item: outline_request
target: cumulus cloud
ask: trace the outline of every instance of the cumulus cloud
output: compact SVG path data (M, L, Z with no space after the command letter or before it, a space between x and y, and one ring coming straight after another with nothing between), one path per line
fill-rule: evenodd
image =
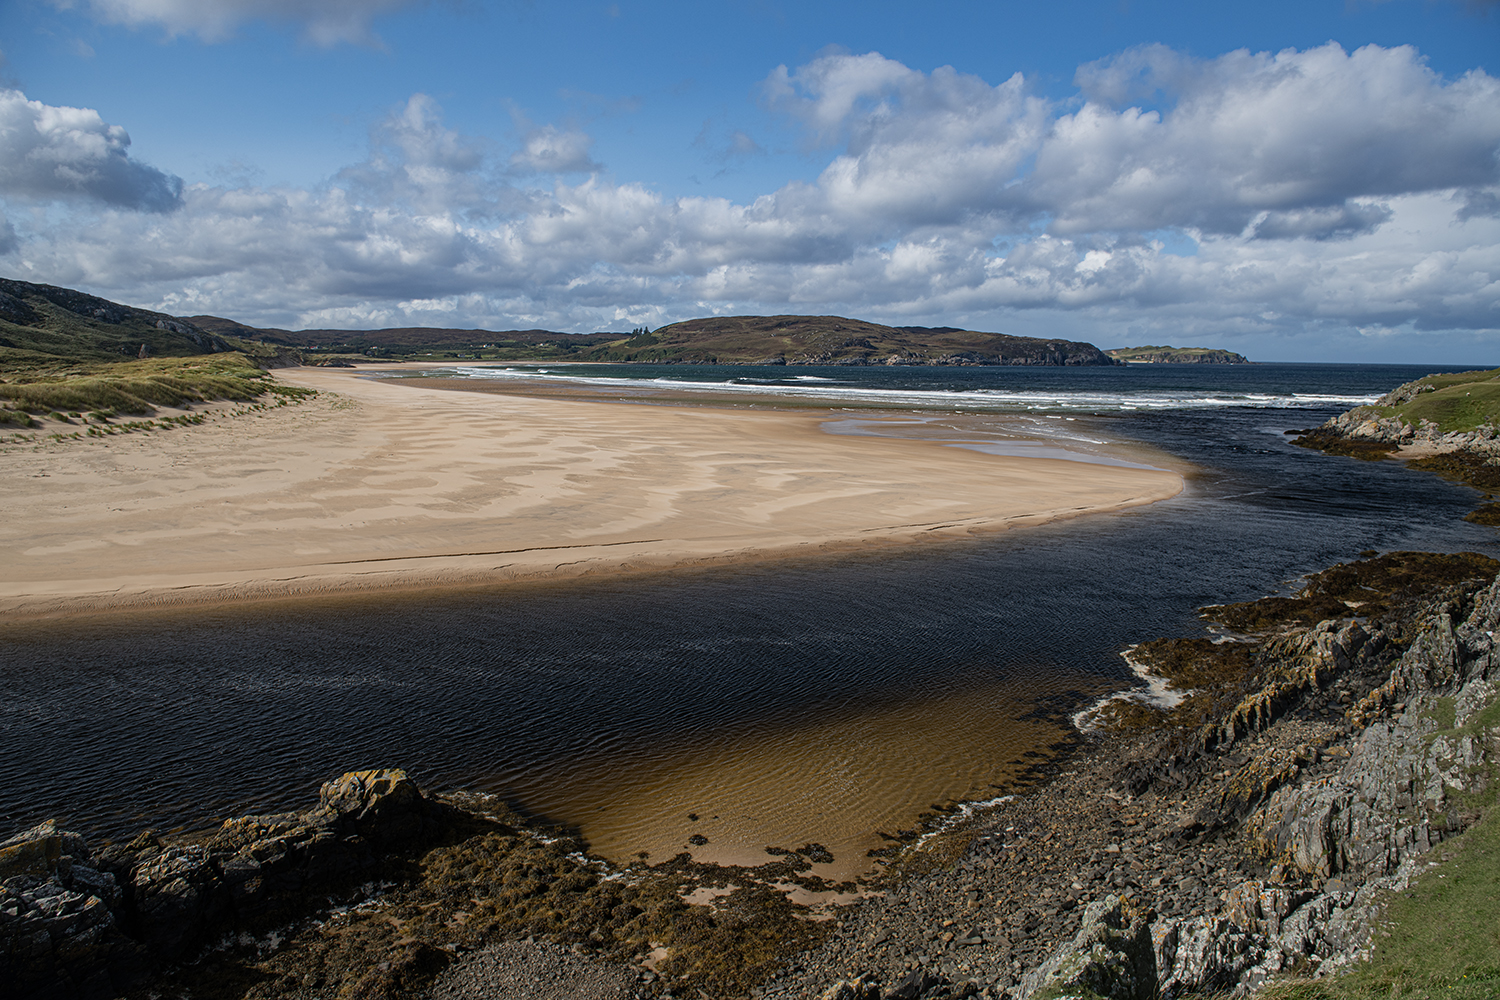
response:
M430 96L417 93L371 128L369 159L340 171L338 179L359 202L431 214L451 214L471 217L486 216L503 209L496 199L510 192L495 186L482 170L486 154L486 143L445 127L440 106Z
M159 26L172 35L195 35L208 42L220 41L230 36L239 25L251 20L299 24L308 39L318 45L331 46L342 42L371 43L376 40L370 28L374 19L382 14L413 4L417 0L86 0L87 8L100 20L134 27ZM67 9L79 5L78 0L51 0L56 7Z
M522 141L522 148L510 158L511 169L518 174L549 174L588 173L603 169L588 156L593 140L586 133L576 130L561 130L550 124L527 132Z
M1004 210L1014 199L1006 190L1007 182L1018 176L1045 137L1049 122L1047 102L1031 94L1019 73L996 87L946 66L924 75L874 53L863 55L826 54L794 72L780 66L764 83L768 102L805 122L816 141L844 140L844 149L819 176L817 198L821 209L841 217L845 224L876 232L898 226L954 224L969 216Z
M449 129L436 102L417 94L372 128L369 156L317 189L197 185L182 191L183 209L164 218L114 208L40 225L15 217L25 278L130 292L129 299L177 312L217 312L254 322L293 326L441 324L589 330L719 312L845 312L882 320L1114 339L1123 325L1164 338L1289 335L1308 330L1498 330L1500 255L1500 107L1495 80L1479 71L1448 81L1430 72L1412 49L1308 50L1196 60L1153 47L1081 69L1079 101L1051 104L1017 76L996 84L946 68L924 74L877 55L826 54L797 69L778 68L765 83L766 102L804 125L809 142L829 149L817 179L789 183L748 201L670 196L598 173L586 132L524 122L512 148Z
M119 207L159 212L174 210L181 205L182 180L129 158L130 137L122 127L106 124L95 110L52 106L29 100L18 90L0 90L0 195L40 201L59 199L88 199Z
M1254 54L1244 51L1199 61L1155 44L1080 68L1076 81L1086 101L1068 114L1030 94L1020 75L995 86L945 67L924 75L876 54L824 56L793 72L781 66L764 82L768 101L804 122L812 142L843 141L844 147L818 183L829 209L914 223L955 223L966 215L985 212L1014 225L1042 219L1057 234L1187 227L1217 233L1250 233L1264 238L1341 237L1380 224L1388 215L1369 199L1404 193L1494 184L1500 177L1500 82L1477 70L1449 83L1428 69L1414 49L1368 46L1349 54L1333 43L1312 50ZM1142 104L1160 98L1165 109L1144 110Z
M1329 220L1324 235L1342 234L1357 217L1378 224L1379 214L1355 200L1494 183L1500 178L1500 82L1477 69L1450 83L1431 71L1409 45L1385 50L1372 44L1349 54L1332 42L1317 49L1253 54L1242 50L1200 63L1155 46L1082 68L1077 82L1092 98L1078 111L1058 118L1022 188L1032 207L1054 214L1053 231L1068 232L1189 226L1220 233L1241 232L1263 213L1284 213L1286 220L1264 229L1264 235L1315 235L1306 225L1317 217ZM1111 106L1147 95L1159 91L1176 103L1161 112Z

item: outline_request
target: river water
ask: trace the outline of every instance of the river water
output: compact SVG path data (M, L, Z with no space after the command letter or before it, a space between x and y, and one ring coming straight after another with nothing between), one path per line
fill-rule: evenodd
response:
M302 601L0 625L0 835L52 816L95 838L193 826L247 811L304 807L327 778L357 767L404 766L424 785L497 791L536 815L577 826L595 849L619 859L689 850L702 860L766 861L765 847L824 843L837 857L827 875L867 870L866 852L934 806L996 797L1066 733L1070 713L1132 680L1118 652L1156 636L1202 634L1197 607L1282 591L1300 575L1369 550L1500 551L1495 531L1462 521L1476 494L1394 462L1365 463L1294 448L1283 431L1308 426L1433 369L1394 366L1257 365L1251 366L1133 366L1126 369L605 367L467 368L435 373L468 380L557 385L645 405L661 394L712 404L827 407L829 432L916 435L1001 454L1068 454L1085 461L1157 462L1188 470L1183 494L1164 503L983 538L888 551L546 585Z

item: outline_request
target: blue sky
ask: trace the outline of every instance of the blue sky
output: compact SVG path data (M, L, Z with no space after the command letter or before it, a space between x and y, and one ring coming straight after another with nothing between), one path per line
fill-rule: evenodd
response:
M1407 0L1206 5L1199 3L556 3L364 0L13 0L0 6L0 274L77 287L143 306L287 327L427 325L619 330L715 313L838 313L899 324L950 325L1118 345L1150 342L1225 346L1262 360L1357 360L1500 365L1500 9L1493 1Z

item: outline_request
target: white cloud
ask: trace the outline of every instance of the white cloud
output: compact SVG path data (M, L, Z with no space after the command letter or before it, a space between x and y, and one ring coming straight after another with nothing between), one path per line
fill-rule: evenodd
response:
M450 214L471 218L490 216L507 210L509 190L495 184L483 169L487 144L444 127L441 109L431 97L418 93L371 128L369 159L340 171L337 179L346 185L350 194L362 203L437 215Z
M371 43L375 41L370 25L379 15L413 4L417 0L86 0L88 8L102 21L135 27L160 26L171 35L195 35L208 42L220 41L230 36L239 25L251 20L299 24L307 38L318 45L329 46L342 42ZM51 0L55 6L66 10L79 4L77 0Z
M1264 212L1272 216L1256 230L1266 236L1315 235L1320 213L1328 236L1378 224L1384 214L1363 199L1452 188L1492 185L1500 181L1500 82L1477 69L1449 83L1427 68L1414 48L1367 46L1349 54L1331 42L1315 50L1252 54L1241 50L1208 62L1195 62L1156 46L1082 68L1077 81L1092 98L1081 110L1059 117L1023 187L1032 208L1053 214L1053 231L1070 233L1189 226L1222 233L1240 233ZM1176 104L1161 112L1109 106L1163 90Z
M748 202L666 195L598 174L587 133L525 122L512 149L448 129L434 100L417 94L372 129L370 155L318 189L190 186L180 211L162 217L116 208L44 218L15 215L14 276L77 286L180 313L215 312L248 321L291 326L443 325L588 330L718 312L841 312L894 322L953 325L1119 342L1121 329L1154 339L1344 336L1367 343L1360 330L1393 330L1392 343L1433 330L1500 335L1500 109L1495 80L1478 71L1451 82L1430 73L1412 49L1344 51L1330 45L1305 52L1237 53L1202 62L1153 48L1080 70L1081 103L1049 105L1018 76L996 85L946 69L921 74L877 55L826 55L795 71L779 68L766 83L767 101L805 124L811 141L834 145L816 181L789 183Z
M587 134L577 130L560 130L551 125L531 129L523 139L522 148L511 157L511 167L514 172L522 175L542 173L549 174L590 173L602 168L590 158L589 153L593 140Z
M66 199L88 199L122 207L164 212L180 206L181 180L129 158L130 137L122 127L107 125L95 110L52 106L29 100L18 90L0 90L0 196L37 200Z
M945 66L926 76L873 53L859 56L826 55L793 73L780 66L764 84L769 103L802 118L817 141L845 140L845 150L824 170L817 183L821 207L860 229L879 231L898 226L954 224L971 215L1001 211L1011 199L1004 186L1018 176L1043 139L1049 124L1047 103L1029 93L1019 73L996 87Z

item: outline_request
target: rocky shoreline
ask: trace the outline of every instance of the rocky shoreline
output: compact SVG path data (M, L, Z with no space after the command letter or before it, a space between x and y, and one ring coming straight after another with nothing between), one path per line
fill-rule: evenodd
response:
M1490 422L1481 423L1466 431L1443 431L1436 422L1426 418L1404 419L1402 415L1385 412L1409 404L1423 396L1440 391L1432 376L1406 383L1387 393L1372 405L1355 407L1310 430L1295 432L1301 435L1296 443L1313 449L1371 459L1384 458L1396 450L1407 448L1429 453L1468 452L1487 459L1500 458L1500 428Z
M837 889L807 875L811 844L757 869L720 869L679 859L619 868L590 857L566 831L533 826L492 798L424 794L400 771L353 773L324 786L318 805L304 813L240 818L198 841L166 843L150 835L98 850L47 824L0 845L0 974L20 998L121 996L244 997L636 997L1023 998L1085 988L1121 1000L1220 990L1243 995L1277 974L1317 975L1355 960L1367 951L1386 894L1405 885L1445 841L1475 822L1493 797L1500 676L1500 565L1483 557L1391 553L1313 575L1300 595L1206 610L1221 634L1146 643L1132 655L1185 697L1170 708L1128 698L1105 704L1075 750L1050 763L1051 779L967 817L933 815L929 833L902 848L858 905L810 909L792 904L782 889Z

